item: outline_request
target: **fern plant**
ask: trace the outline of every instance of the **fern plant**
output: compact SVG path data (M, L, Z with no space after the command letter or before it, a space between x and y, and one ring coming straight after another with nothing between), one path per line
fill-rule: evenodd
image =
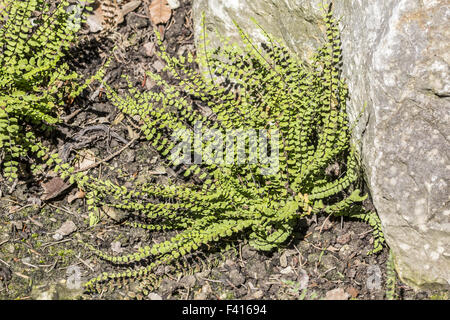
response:
M173 81L167 82L158 74L148 73L160 89L149 92L139 92L130 82L128 93L121 96L105 82L104 87L111 102L123 113L141 119L141 134L167 159L167 164L183 171L188 181L163 185L148 183L135 188L129 188L79 172L75 173L68 163L55 167L64 178L68 177L86 191L90 214L94 214L101 208L125 211L130 215L125 223L131 227L161 232L175 231L168 240L141 248L137 253L119 256L114 256L97 249L92 244L82 243L100 257L117 265L128 266L122 271L103 274L85 283L88 290L103 290L103 282L150 277L156 265L170 263L203 247L240 234L248 235L250 244L256 249L267 251L278 247L289 238L300 218L313 214L342 215L363 219L374 228L375 239L373 253L382 249L383 238L378 218L374 212L365 212L358 203L365 199L355 187L358 176L358 164L356 152L350 143L350 130L346 111L347 87L341 77L341 51L338 27L330 6L325 9L326 45L318 51L311 64L302 63L283 45L266 33L267 42L260 47L253 43L247 33L237 26L244 45L238 46L222 38L223 46L214 50L207 50L206 31L200 45L201 55L173 57L167 53L158 34L159 54L166 65L164 71L172 75ZM274 138L277 147L271 147L269 162L237 161L239 151L251 159L250 137L235 148L222 150L220 136L240 128L251 129L266 133L268 139ZM188 149L188 157L173 157L181 143L190 146L193 139L193 129L204 136ZM199 150L210 150L213 156L190 164L191 156L195 159ZM338 174L329 174L327 168L331 165L338 165ZM253 151L259 154L268 146L258 144ZM134 267L129 264L146 261L146 266ZM96 77L100 82L106 72L103 68ZM277 162L277 170L271 170L271 159ZM196 62L201 66L202 73L195 71ZM205 137L212 130L218 134ZM229 157L232 161L215 161Z
M389 300L395 300L398 298L396 292L397 277L395 269L394 258L393 254L391 250L389 250L389 254L386 266L386 299Z
M83 15L79 10L70 10L69 1L19 0L2 0L0 14L0 162L2 175L10 181L17 178L18 164L32 154L39 158L43 157L49 152L38 138L38 134L50 129L58 120L56 107L62 106L72 89L67 83L78 79L78 75L70 70L68 65L63 58L70 45L75 41L77 32L82 21Z

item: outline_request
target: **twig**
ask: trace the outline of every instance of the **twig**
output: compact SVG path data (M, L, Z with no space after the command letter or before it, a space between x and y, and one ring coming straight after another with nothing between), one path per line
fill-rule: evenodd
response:
M92 271L94 272L95 270L85 261L78 256L76 256L80 261L81 262L86 266Z
M321 234L325 224L329 219L331 215L332 214L329 214L322 224L321 228L320 229L319 234Z
M78 114L83 111L85 110L82 109L78 109L76 110L70 114L64 117L62 117L62 120L66 123L68 122Z
M40 267L37 266L22 260L21 262L25 265L31 267L38 269Z
M58 256L55 260L55 261L51 267L52 268L50 268L47 270L44 271L47 273L48 273L53 270L56 266L59 259L59 258Z
M74 173L82 172L93 168L97 166L110 160L118 155L122 152L138 139L140 137L136 137L129 142L119 150L113 154L100 161L88 166L87 167L78 169L73 172Z
M75 213L68 210L64 208L48 203L46 204L48 205L55 209L60 210L72 215L76 215Z
M11 268L11 266L3 260L0 258L0 262L4 263L7 267L8 265L8 268Z
M64 240L53 242L47 243L42 245L41 248L44 248L48 246L57 244L62 243L69 241L72 241L72 239L64 239Z
M14 274L24 279L29 280L30 279L29 276L24 275L18 272L14 272Z

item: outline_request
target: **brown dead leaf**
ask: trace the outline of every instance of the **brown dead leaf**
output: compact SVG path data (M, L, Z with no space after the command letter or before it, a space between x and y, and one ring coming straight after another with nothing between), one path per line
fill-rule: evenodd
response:
M157 25L163 23L163 24L167 22L170 18L172 13L172 11L167 1L168 0L153 0L150 5L149 8L150 15L152 23L156 26Z
M78 170L83 170L89 167L95 163L96 162L96 158L94 153L92 151L88 150L83 150L79 152L79 158L77 162L75 164L75 169Z
M153 55L155 52L155 43L153 42L148 42L143 45L143 46L145 53L148 56L153 56Z
M123 113L119 113L115 118L112 123L112 125L115 125L113 126L117 125L122 122L122 121L125 117Z
M359 292L356 288L352 287L350 287L345 291L347 291L348 295L349 293L352 298L356 298L358 296Z
M45 183L42 184L44 190L44 194L41 196L41 200L45 200L44 201L52 199L60 195L61 194L70 187L70 184L64 182L64 180L59 177L54 177L49 181Z
M139 137L139 133L135 132L130 126L127 126L128 135L131 140L136 139Z
M86 193L82 190L78 190L75 194L70 194L67 199L67 200L69 204L73 202L73 201L77 199L81 199L84 198Z
M90 31L90 32L95 33L100 31L103 30L103 20L104 20L103 16L103 12L101 8L101 6L100 6L95 10L94 9L93 14L89 15L86 22L89 27Z

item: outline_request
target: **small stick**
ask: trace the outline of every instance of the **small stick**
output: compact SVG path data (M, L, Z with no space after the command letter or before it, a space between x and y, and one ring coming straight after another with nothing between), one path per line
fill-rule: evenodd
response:
M3 260L0 258L0 262L4 263L7 267L8 265L8 268L11 268L11 266Z
M122 152L138 139L140 137L136 137L129 142L119 150L113 154L104 159L86 167L75 170L73 173L76 173L85 171L95 167L110 160L118 155Z

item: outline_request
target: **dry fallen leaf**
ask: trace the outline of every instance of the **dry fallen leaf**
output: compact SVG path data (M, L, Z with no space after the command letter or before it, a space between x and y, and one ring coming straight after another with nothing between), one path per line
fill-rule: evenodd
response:
M135 132L130 126L127 126L128 135L131 140L136 139L139 137L139 133Z
M348 295L349 293L352 298L356 298L358 296L359 292L356 288L352 287L350 287L345 291L347 291Z
M95 163L96 162L96 158L94 153L92 151L88 150L83 150L79 152L79 158L77 162L75 164L75 169L78 170L83 170L89 167Z
M152 22L155 26L159 24L168 22L171 16L172 11L167 1L168 0L153 0L150 5L149 8L150 15Z
M45 200L43 201L49 200L58 196L70 187L71 184L65 182L59 177L54 177L48 182L42 184L44 190L44 194L41 196L41 200Z
M125 117L123 113L119 113L115 118L112 123L112 125L115 125L113 126L117 125L122 122L122 121Z
M143 45L145 52L146 55L149 56L153 56L153 55L155 51L155 43L153 42L148 42Z
M81 199L85 197L86 193L82 190L78 190L75 194L70 194L67 199L67 200L69 204L73 202L73 201L77 199Z
M100 6L99 6L92 14L87 17L87 21L86 21L90 29L90 32L95 33L100 31L103 30L103 12Z

